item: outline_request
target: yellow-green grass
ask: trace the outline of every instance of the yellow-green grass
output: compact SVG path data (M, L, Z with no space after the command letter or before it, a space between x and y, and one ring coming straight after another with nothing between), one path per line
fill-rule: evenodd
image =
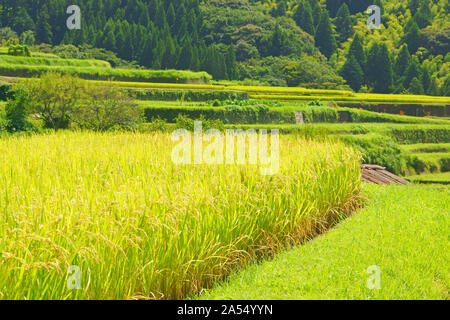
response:
M114 79L119 81L166 82L193 82L206 83L212 78L207 72L195 72L180 70L151 70L129 69L116 68L96 67L57 66L41 65L27 65L0 63L0 75L8 77L29 78L38 77L44 73L51 72L55 72L77 76L84 79L91 80L105 80Z
M112 82L98 81L98 84L103 85L111 85L123 87L138 88L161 89L184 89L215 90L240 91L249 92L260 92L283 93L308 94L328 94L348 96L354 94L350 91L328 90L309 89L298 87L275 87L253 86L237 86L215 85L178 84L168 83L150 83L128 82Z
M375 102L420 103L433 103L446 104L450 103L450 97L440 97L421 95L407 95L385 94L365 94L353 93L349 91L329 90L309 89L298 87L277 87L255 86L236 86L214 85L179 84L163 83L122 82L112 82L99 81L98 84L103 85L111 85L123 87L157 89L181 89L221 90L242 91L251 93L250 98L255 99L286 100L298 100L347 101Z
M180 82L185 81L188 83L174 83L152 82L150 76L146 82L145 76L139 73L152 72L164 72L164 70L132 70L122 69L123 71L119 72L120 69L110 69L110 71L102 71L98 67L97 74L89 73L84 75L84 77L91 80L98 85L103 85L127 88L156 89L201 90L230 91L240 91L250 93L250 98L260 100L310 101L322 101L343 102L347 101L366 102L418 103L446 104L450 103L450 97L442 97L419 95L374 94L365 94L353 93L349 91L329 90L309 89L298 87L277 87L255 86L233 86L201 84L189 83L189 78L195 83L199 78L207 82L212 79L208 74L186 71L166 70L175 81L173 82ZM83 76L82 68L78 68L81 70L75 70L61 69L60 72L69 72ZM134 76L140 81L130 81L132 78L131 74L126 74L126 71L138 73ZM115 81L95 80L107 77L114 78L121 81ZM160 74L159 78L167 78L167 75ZM17 75L5 74L2 75L22 77ZM159 77L155 75L152 77Z
M408 103L429 103L450 104L450 98L446 97L421 96L401 95L383 95L361 94L355 94L352 96L322 96L318 95L312 96L280 95L258 94L256 95L250 95L250 99L271 100L281 100L290 101L288 100L297 101L324 101L343 102L347 101L366 102L385 102Z
M176 165L170 160L174 144L169 135L159 134L62 132L55 134L0 139L0 286L0 299L159 299L180 298L196 293L228 275L232 270L258 258L266 257L286 246L296 244L326 229L330 224L351 213L360 203L360 155L341 144L321 143L303 140L293 137L280 137L280 172L272 176L262 176L258 167L250 165ZM79 266L81 273L80 290L69 290L66 283L74 278L67 274L68 266Z
M229 281L202 295L201 299L319 299L323 300L334 299L366 300L431 299L448 300L450 296L450 273L449 269L450 253L450 244L449 240L450 228L449 210L450 202L450 188L445 186L387 186L365 185L364 190L369 200L362 212L345 221L332 231L321 237L304 245L281 254L271 261L253 265L231 277ZM377 269L379 273L379 290L376 285Z
M0 64L23 65L49 66L63 66L86 67L94 67L111 68L110 62L100 60L92 59L58 59L46 58L24 57L20 57L8 55L0 55Z
M31 54L32 57L39 57L46 58L59 59L60 57L54 54L49 53L37 52L32 51ZM9 48L7 47L0 47L0 55L7 55L8 53Z

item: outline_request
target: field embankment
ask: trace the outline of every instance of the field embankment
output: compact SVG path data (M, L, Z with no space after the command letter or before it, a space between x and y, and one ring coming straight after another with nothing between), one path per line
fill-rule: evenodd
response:
M270 256L282 248L310 238L325 230L333 223L351 213L360 205L360 184L359 155L342 144L319 143L292 137L280 137L280 172L272 176L262 176L257 165L176 165L170 160L174 144L167 134L107 133L103 134L70 132L27 137L8 137L0 140L0 231L2 259L0 266L0 296L4 299L117 299L141 298L158 299L180 298L196 293L228 275L234 269L258 258ZM69 265L80 268L81 290L70 290L66 287Z

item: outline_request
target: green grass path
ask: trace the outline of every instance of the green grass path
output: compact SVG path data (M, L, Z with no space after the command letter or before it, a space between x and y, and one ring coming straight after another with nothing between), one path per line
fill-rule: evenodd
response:
M366 208L353 217L343 222L328 233L302 246L280 254L274 260L250 266L243 271L231 277L228 282L202 294L201 299L450 299L450 187L434 185L398 187L365 185L364 191L369 200ZM369 290L366 283L371 275L367 273L367 268L374 265L380 268L380 289Z

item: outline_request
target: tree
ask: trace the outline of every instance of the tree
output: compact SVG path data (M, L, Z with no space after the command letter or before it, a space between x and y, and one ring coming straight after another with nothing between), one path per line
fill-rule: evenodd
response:
M226 58L227 73L229 80L238 80L239 78L239 73L237 64L236 57L235 49L231 46L229 46L227 51Z
M414 19L411 20L413 21L408 22L408 26L406 28L406 35L404 40L408 46L409 49L411 53L415 53L419 47L420 46L421 38L420 31L418 26Z
M363 71L366 64L366 57L361 37L356 33L354 38L350 46L349 51L349 55L353 55L356 59L361 67Z
M410 93L419 95L423 95L424 93L424 89L420 80L416 77L414 77L411 82L410 85L409 89Z
M397 57L395 65L395 73L398 78L402 77L405 73L411 62L411 57L407 44L404 44L401 49Z
M6 115L7 123L6 129L10 132L25 131L33 130L34 128L29 119L29 107L32 102L32 100L29 94L24 87L20 84L15 84L12 90L13 94L13 98L9 99L5 107L5 111Z
M433 96L439 96L439 90L437 82L435 78L432 78L430 84L426 93L427 94Z
M78 78L68 75L63 75L56 73L48 73L41 76L39 81L32 79L25 80L22 84L24 88L30 96L33 102L30 107L30 113L39 115L45 121L45 126L56 130L68 127L76 105L80 102L82 95L82 90L84 86L84 82Z
M414 78L420 79L421 78L421 74L420 65L416 57L413 58L415 59L411 59L411 62L406 71L405 75L404 86L405 88L409 88L412 80Z
M353 29L352 27L353 23L350 14L350 12L346 3L343 3L339 9L335 20L335 24L337 29L339 33L339 40L341 43L344 42L353 35Z
M138 108L130 97L123 91L113 86L103 86L87 85L83 90L83 98L81 103L77 107L71 118L78 126L85 129L89 129L97 131L105 131L114 127L129 128L134 126L143 120L142 109Z
M20 43L24 45L31 46L35 44L35 35L33 31L29 30L24 32L23 32L20 37Z
M299 3L295 12L294 13L293 18L298 26L304 30L306 32L312 35L314 35L315 30L314 29L314 23L312 11L309 1L305 0L303 0L303 1Z
M36 27L36 40L40 43L46 43L51 44L52 42L53 35L50 24L50 17L48 13L48 9L46 5L44 5L40 11Z
M422 69L422 76L421 80L423 88L425 93L427 93L431 84L431 76L427 68L424 66Z
M347 82L352 89L357 92L359 91L363 83L364 78L364 74L360 65L356 58L353 54L349 54L346 62L340 72L340 74Z
M372 87L374 87L378 70L378 51L379 47L377 42L374 42L370 47L368 51L367 57L367 61L365 69L365 76L367 84L371 86Z
M33 30L35 29L35 25L33 20L30 16L27 11L24 7L20 7L14 17L12 22L12 26L14 30L20 34L28 30Z
M388 93L392 91L393 87L393 78L392 67L388 49L386 43L381 43L377 51L376 66L377 71L375 74L374 91L380 93Z
M322 13L320 21L315 35L316 45L324 55L329 59L333 53L337 50L337 46L335 38L328 13L325 9Z
M422 0L419 9L414 16L414 20L418 23L419 28L424 28L429 25L431 24L433 17L428 0Z

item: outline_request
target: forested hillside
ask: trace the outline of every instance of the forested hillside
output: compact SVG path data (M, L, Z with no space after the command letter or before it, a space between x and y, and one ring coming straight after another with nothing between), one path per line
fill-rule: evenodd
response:
M449 95L450 87L450 28L449 5L448 0L261 0L177 0L80 0L75 3L81 7L82 30L70 30L66 27L68 0L0 0L0 38L4 46L14 43L16 38L23 44L67 58L94 58L109 60L113 66L142 67L156 69L185 69L209 72L216 80L246 80L274 85L304 86L314 88L344 88L349 85L354 91L366 92ZM369 15L365 11L372 3L382 8L382 29L370 30L366 24Z

